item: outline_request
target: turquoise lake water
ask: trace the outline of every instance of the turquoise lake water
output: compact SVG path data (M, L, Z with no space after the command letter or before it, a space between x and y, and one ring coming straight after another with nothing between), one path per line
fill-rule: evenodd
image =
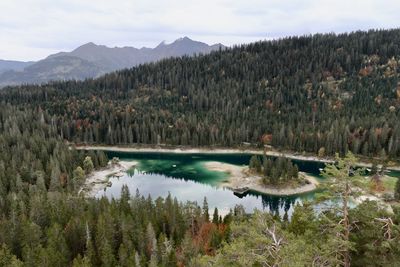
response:
M115 177L110 179L112 185L104 190L98 192L97 197L105 196L109 198L118 198L123 184L127 184L132 195L139 189L140 194L146 196L150 195L154 199L161 197L165 197L170 194L181 202L194 201L201 205L205 196L212 211L216 206L221 214L226 214L237 205L242 205L248 213L256 209L272 212L281 216L287 212L290 217L294 204L308 200L312 200L314 196L315 192L311 192L293 196L274 196L252 192L242 197L235 196L232 191L219 187L220 183L228 178L228 174L223 172L211 171L204 167L204 163L210 161L215 161L242 166L248 164L251 154L193 154L156 152L107 152L108 158L118 157L122 160L138 161L139 164L122 177ZM320 169L325 167L324 163L309 161L293 160L294 163L298 165L300 171L305 172L322 180L319 175ZM400 172L391 172L390 175L399 177Z
M216 206L222 215L226 213L237 205L242 205L247 212L252 212L255 208L260 210L269 211L282 216L286 211L290 217L293 207L296 203L312 199L314 195L313 192L292 196L274 196L252 192L242 197L235 196L232 191L219 187L220 183L228 178L228 174L216 171L211 171L204 167L204 163L210 161L215 161L238 165L248 165L251 154L200 154L133 152L107 152L108 158L118 157L122 160L138 161L139 164L122 177L115 177L110 179L112 186L108 187L104 190L98 192L97 197L106 196L109 198L118 198L123 185L126 184L133 195L138 189L140 194L146 196L150 195L154 200L158 197L165 197L170 194L181 202L194 201L201 205L205 196L212 211ZM300 171L306 172L319 178L319 169L324 167L324 163L294 160L292 161L299 166Z

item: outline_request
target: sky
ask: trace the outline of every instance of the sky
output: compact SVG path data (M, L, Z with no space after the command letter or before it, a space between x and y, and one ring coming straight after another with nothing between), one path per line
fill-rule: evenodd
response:
M249 0L202 0L198 1L186 0L0 0L0 59L17 60L38 60L58 51L70 51L88 41L113 47L117 46L154 47L162 41L169 43L183 36L210 44L222 43L228 46L293 35L333 32L339 33L357 30L398 28L400 24L400 0Z

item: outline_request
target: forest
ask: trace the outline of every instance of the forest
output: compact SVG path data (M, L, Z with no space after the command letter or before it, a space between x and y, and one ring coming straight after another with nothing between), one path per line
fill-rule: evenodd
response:
M206 55L169 59L109 74L94 80L53 82L48 84L10 87L0 91L0 266L264 266L397 266L400 261L400 209L395 203L388 209L373 201L366 201L352 209L347 205L351 194L351 183L359 177L356 173L349 175L348 170L354 168L355 156L374 156L396 160L400 155L400 129L399 122L400 89L397 70L400 52L400 30L382 30L335 35L331 34L292 37L240 46ZM73 143L121 145L136 144L156 144L202 146L241 146L244 142L260 146L267 144L279 149L315 153L321 156L339 154L336 165L327 166L323 174L337 178L315 202L297 205L289 218L261 212L246 214L240 205L223 218L217 209L210 215L206 198L202 203L182 203L173 196L155 199L123 188L120 199L85 198L77 192L85 176L93 170L104 167L109 159L100 151L87 152L74 149ZM328 197L339 199L337 207L321 208L317 213L314 206Z
M54 128L41 120L42 115L28 110L21 111L9 105L1 104L0 109L0 266L164 266L187 265L188 261L197 254L213 254L222 241L228 237L230 217L243 211L239 208L223 218L219 216L217 208L210 216L206 198L201 208L197 203L181 203L170 195L164 199L153 199L142 196L137 192L133 196L125 186L119 200L97 199L87 199L77 193L85 175L97 168L103 167L109 162L103 151L86 151L72 149L61 140Z
M39 86L29 85L5 89L0 92L1 101L22 108L28 108L42 114L43 120L52 126L63 139L76 143L120 145L133 144L155 144L197 146L218 146L231 147L249 143L256 146L267 144L279 149L333 156L337 152L344 156L348 150L365 158L373 156L395 159L400 156L400 128L398 123L400 104L400 85L398 77L400 30L396 29L340 34L320 34L253 43L194 57L173 58L109 74L95 80L55 82Z
M257 155L253 155L250 160L249 165L249 169L262 177L262 181L264 185L271 185L286 184L293 181L299 181L299 170L297 165L293 164L291 160L284 157L279 157L275 159L270 159L265 156L261 158Z

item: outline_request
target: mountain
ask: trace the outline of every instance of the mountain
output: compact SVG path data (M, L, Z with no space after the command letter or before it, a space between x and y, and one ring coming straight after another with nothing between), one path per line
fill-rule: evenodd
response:
M36 62L26 62L16 61L0 60L0 73L11 70L16 71L22 71L24 68L29 66L35 63Z
M102 45L97 45L91 42L83 45L70 52L62 52L48 56L48 57L33 64L22 66L18 69L7 68L10 70L0 73L0 87L8 85L15 85L29 83L43 83L54 80L82 80L86 78L94 78L113 71L126 68L130 68L142 64L152 62L171 57L177 57L185 55L191 56L195 54L206 54L224 47L222 44L209 45L204 43L192 40L188 36L177 40L170 44L163 42L153 49L149 48L119 47L112 48Z
M210 46L204 43L191 40L187 37L179 39L172 43L173 44L168 45L163 42L158 45L155 49L157 52L156 59L171 57L177 54L185 54L189 55L201 52L202 53L208 53L214 50L219 50L217 49L225 47L221 44L217 44Z
M220 44L210 46L204 43L192 40L186 37L177 40L170 44L166 44L163 42L153 49L145 48L138 49L133 47L112 48L102 45L97 45L91 42L81 46L69 53L64 52L49 56L51 58L62 56L73 56L84 59L97 65L102 67L105 72L113 71L118 69L127 68L141 64L160 60L166 58L187 55L192 55L201 53L205 54L220 48L224 48L224 46Z
M101 71L100 67L93 63L77 57L71 56L60 56L56 58L49 58L40 61L27 67L22 71L9 71L3 72L0 76L0 86L34 83L44 83L50 81L60 80L81 79L88 77L96 77Z

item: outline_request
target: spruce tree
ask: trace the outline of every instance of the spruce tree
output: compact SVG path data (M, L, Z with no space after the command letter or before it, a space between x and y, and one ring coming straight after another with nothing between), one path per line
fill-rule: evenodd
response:
M86 156L83 162L83 167L85 171L86 174L90 174L93 170L94 169L94 165L92 161L92 158L90 156Z
M203 217L206 222L209 222L210 220L209 212L209 208L208 204L207 199L208 198L204 197L202 209Z
M396 182L395 188L394 197L397 201L400 201L400 178L398 178Z
M215 224L218 224L219 220L218 210L216 206L214 210L212 222Z

